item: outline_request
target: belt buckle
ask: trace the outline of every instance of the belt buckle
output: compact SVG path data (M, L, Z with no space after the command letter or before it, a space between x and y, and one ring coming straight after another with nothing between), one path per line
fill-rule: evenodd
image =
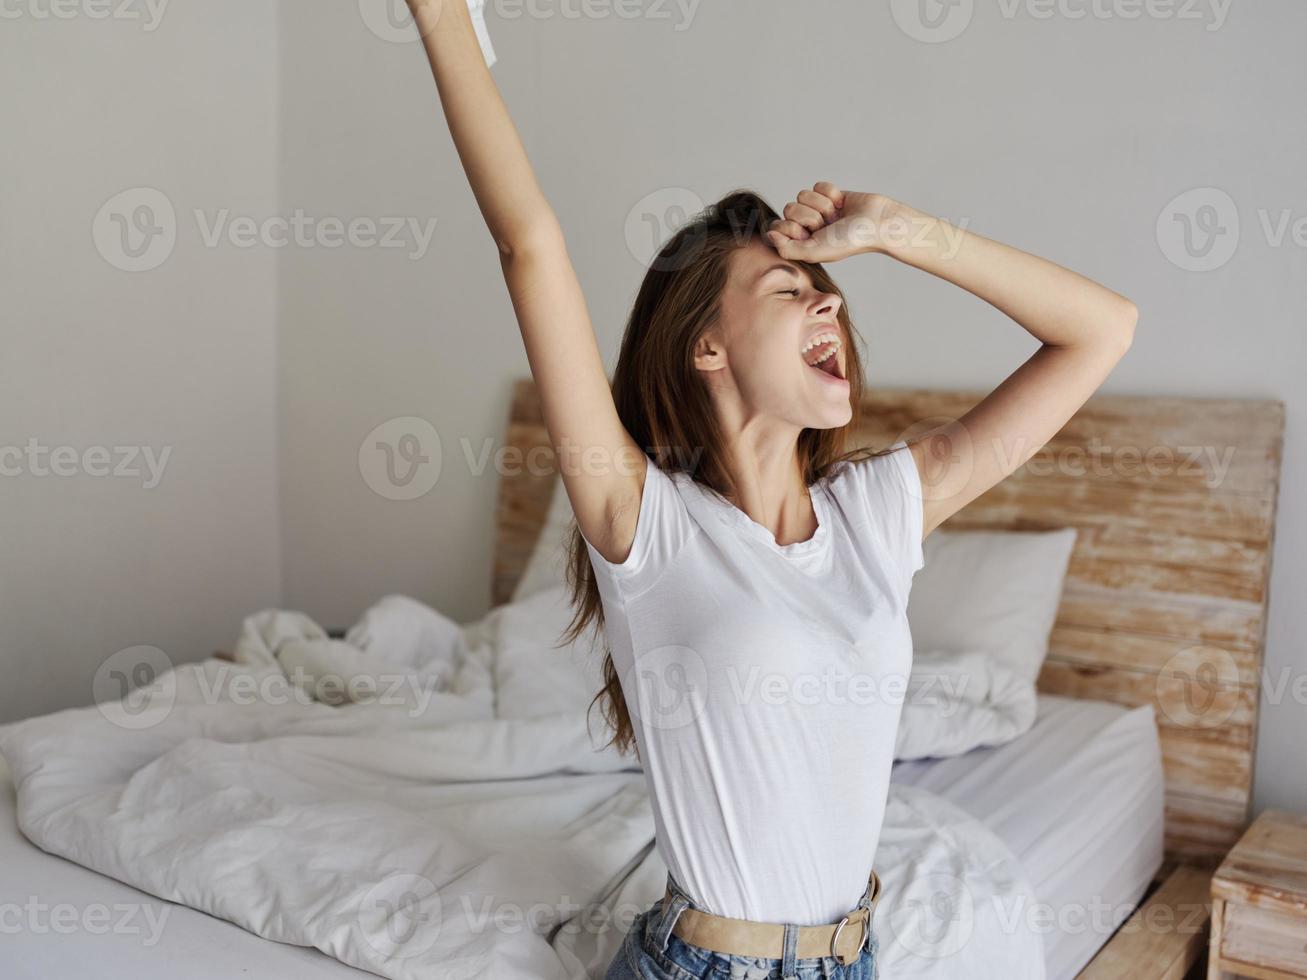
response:
M849 923L851 915L846 915L840 920L832 937L830 945L830 954L842 965L849 965L855 961L865 945L870 934L870 916L867 909L861 909L853 915L858 915L863 927L862 934L851 958L846 960L841 958L836 950L837 944L843 928Z

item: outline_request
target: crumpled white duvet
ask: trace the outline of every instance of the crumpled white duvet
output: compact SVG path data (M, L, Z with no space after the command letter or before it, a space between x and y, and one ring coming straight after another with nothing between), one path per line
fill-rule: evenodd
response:
M905 695L896 738L895 761L956 756L978 747L1002 745L1030 729L1036 721L1038 702L1035 683L980 650L957 653L914 651L912 671Z
M602 977L633 917L661 896L667 871L654 846L654 823L642 771L603 744L602 723L575 708L504 718L508 693L520 701L531 688L532 641L544 691L573 652L550 648L557 635L522 614L537 607L500 607L479 623L459 629L419 603L392 597L373 609L349 642L327 640L306 617L270 611L247 620L236 664L216 659L173 669L121 701L60 712L0 729L0 748L14 773L21 830L41 848L161 897L221 917L268 939L317 948L347 964L396 980L414 978L577 979ZM1043 979L1042 936L1023 917L1036 900L1018 862L994 834L955 806L923 790L893 786L876 862L885 889L874 922L881 944L881 977ZM370 678L330 704L315 699L332 673L351 679Z

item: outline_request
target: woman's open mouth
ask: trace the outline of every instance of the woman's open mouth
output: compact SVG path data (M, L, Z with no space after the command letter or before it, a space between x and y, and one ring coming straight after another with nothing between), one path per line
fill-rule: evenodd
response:
M840 362L839 353L841 342L838 336L832 332L825 332L812 338L801 352L804 362L826 382L847 385Z

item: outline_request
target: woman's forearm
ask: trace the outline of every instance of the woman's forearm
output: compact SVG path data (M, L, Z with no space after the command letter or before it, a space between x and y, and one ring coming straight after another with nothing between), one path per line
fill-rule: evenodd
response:
M889 218L882 223L884 251L899 260L962 287L1004 312L1044 344L1061 347L1130 341L1137 314L1133 303L1119 294L1079 274L1040 257L971 232L899 202L891 202Z
M484 219L500 251L508 255L539 234L553 234L557 219L539 186L524 147L484 59L466 2L457 0L410 0L409 4L420 29L449 128L465 172Z

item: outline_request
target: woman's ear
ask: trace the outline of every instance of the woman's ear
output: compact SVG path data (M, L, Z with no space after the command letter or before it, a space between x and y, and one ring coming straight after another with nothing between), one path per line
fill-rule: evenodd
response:
M714 337L706 333L696 340L694 348L694 365L697 370L710 372L720 370L726 366L726 360L724 350Z

